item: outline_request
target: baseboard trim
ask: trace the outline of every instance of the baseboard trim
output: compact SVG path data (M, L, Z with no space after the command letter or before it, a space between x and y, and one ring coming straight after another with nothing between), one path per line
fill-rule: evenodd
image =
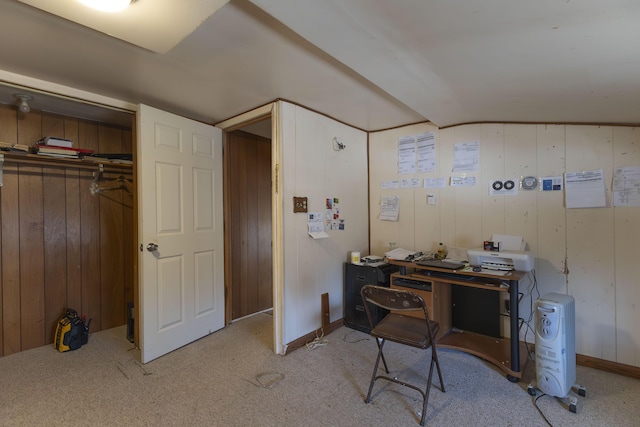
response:
M633 366L579 354L576 354L576 363L580 365L636 379L640 379L640 367ZM313 331L291 342L287 346L287 354L303 346L317 338L317 331ZM344 325L343 319L341 318L329 324L329 331L325 331L324 336L325 336ZM533 349L535 344L530 344ZM317 330L320 331L322 327Z
M318 330L309 333L287 344L286 349L287 349L285 354L288 354L293 351L304 346L309 343L316 339L322 328L318 328ZM324 332L323 337L328 335L335 330L343 326L343 320L342 318L333 322L329 323L329 330Z
M585 366L609 372L620 375L637 379L640 379L640 367L637 367L616 362L601 359L578 354L576 356L576 362L578 365Z

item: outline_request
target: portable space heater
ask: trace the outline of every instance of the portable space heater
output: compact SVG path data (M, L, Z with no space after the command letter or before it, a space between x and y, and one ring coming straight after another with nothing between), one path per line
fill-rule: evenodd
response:
M555 293L549 293L538 299L534 304L535 316L535 351L537 388L545 394L559 398L563 400L568 399L569 411L576 413L576 399L568 396L573 386L578 388L578 392L582 397L586 393L584 387L576 385L575 320L575 302L573 296ZM532 395L536 394L535 389L530 384L528 392Z

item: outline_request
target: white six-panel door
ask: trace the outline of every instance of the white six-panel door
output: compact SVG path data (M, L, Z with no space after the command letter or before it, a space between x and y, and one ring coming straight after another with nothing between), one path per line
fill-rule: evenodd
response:
M140 342L142 363L146 363L219 329L224 326L223 205L222 170L222 133L220 129L161 111L141 104L138 116L138 153L139 229L141 246L139 250L140 290Z

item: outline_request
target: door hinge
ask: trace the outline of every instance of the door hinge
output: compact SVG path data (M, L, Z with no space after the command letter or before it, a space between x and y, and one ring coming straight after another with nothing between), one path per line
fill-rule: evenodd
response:
M275 167L275 194L278 194L279 174L279 164L276 164Z

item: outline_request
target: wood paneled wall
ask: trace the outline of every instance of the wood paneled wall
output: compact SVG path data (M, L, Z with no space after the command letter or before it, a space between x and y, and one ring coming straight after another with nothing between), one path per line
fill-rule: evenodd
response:
M133 195L123 188L91 195L90 187L93 180L108 181L120 177L132 179L131 172L110 174L74 167L71 162L68 166L28 164L5 159L3 174L3 185L0 189L0 356L52 343L56 324L68 306L92 319L90 333L126 324L126 303L133 300ZM0 141L30 145L44 136L58 136L74 140L75 147L88 148L100 153L132 153L132 131L114 126L33 110L27 114L18 113L13 106L0 106Z
M396 242L398 247L427 251L435 250L438 242L445 242L450 249L479 247L494 234L522 235L535 257L535 277L532 273L521 284L520 316L531 327L533 301L550 291L573 295L576 303L576 352L584 356L640 367L640 291L636 270L637 246L640 239L640 207L612 206L611 184L616 168L640 166L640 131L639 127L619 126L521 124L465 124L441 130L430 124L415 125L370 134L370 197L371 251L379 255L388 250L388 242ZM566 209L563 191L520 191L514 196L498 196L488 193L491 180L526 176L545 177L592 169L604 169L607 206L602 208ZM464 187L382 189L383 181L411 178L445 178L462 173L452 173L455 143L478 141L480 145L479 169L466 175L477 177L477 186ZM403 176L398 173L398 137L434 131L436 142L437 171ZM399 221L395 222L379 220L380 202L382 195L398 195L400 199ZM520 331L520 338L534 342L534 334L525 324ZM427 194L436 194L436 205L427 205Z
M226 280L231 283L231 319L234 320L273 307L272 267L271 184L271 140L266 138L240 131L229 133L225 151L228 159L227 167L228 205L229 254L231 267Z

